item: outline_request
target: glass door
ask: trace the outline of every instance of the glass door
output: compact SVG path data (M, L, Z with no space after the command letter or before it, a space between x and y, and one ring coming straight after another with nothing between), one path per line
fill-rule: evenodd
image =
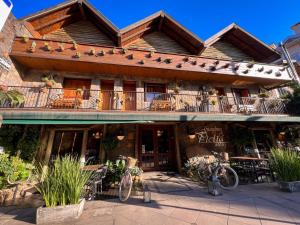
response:
M139 157L140 165L145 171L154 170L171 170L176 167L175 162L174 138L172 126L145 126L140 129L140 140Z

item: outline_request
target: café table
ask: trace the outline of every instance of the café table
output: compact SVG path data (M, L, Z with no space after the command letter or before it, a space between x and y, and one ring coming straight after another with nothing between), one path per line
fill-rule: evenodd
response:
M254 181L259 182L259 177L267 176L271 176L272 180L274 180L273 174L271 170L270 171L269 160L268 158L262 158L247 156L237 156L235 157L230 157L230 165L237 170L239 170L237 172L241 174L239 175L244 175L249 179L254 179Z

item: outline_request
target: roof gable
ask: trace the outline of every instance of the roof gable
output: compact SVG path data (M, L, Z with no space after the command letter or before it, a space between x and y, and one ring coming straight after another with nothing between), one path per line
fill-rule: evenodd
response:
M161 32L163 33L175 41L184 48L191 54L199 54L203 48L204 44L198 37L189 31L169 16L162 11L160 11L135 23L121 30L121 45L125 46L136 41L137 40L142 37L153 32Z
M255 60L261 62L272 62L280 58L280 54L274 49L258 39L234 23L233 23L219 32L214 35L205 41L205 47L206 49L213 45L219 41L224 41L233 45L251 57Z
M27 17L23 18L25 24L31 33L34 37L39 38L43 36L56 31L83 20L91 22L102 33L108 37L116 46L118 42L118 36L119 30L107 19L92 6L88 2L84 1L71 0L71 1L66 2L44 10L38 12L34 14Z

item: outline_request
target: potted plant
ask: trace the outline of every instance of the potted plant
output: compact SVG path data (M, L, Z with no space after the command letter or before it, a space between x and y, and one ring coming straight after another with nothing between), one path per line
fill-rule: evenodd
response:
M75 56L73 57L78 58L82 57L81 56L81 53L80 52L76 52Z
M50 51L51 51L52 48L51 47L49 43L48 42L44 42L44 46L45 50Z
M300 159L297 152L283 149L276 148L271 150L271 157L270 164L272 169L276 174L276 178L277 176L279 186L281 190L286 191L292 192L296 191L300 191Z
M24 43L27 43L29 41L29 37L27 36L23 36L22 39Z
M64 43L60 43L59 46L60 53L61 52L65 51L64 50Z
M91 55L95 55L96 52L94 48L91 48L89 54Z
M52 74L48 74L50 75L44 75L41 79L41 81L45 83L45 87L48 88L54 87L52 86L56 84L56 83L54 79Z
M259 93L258 96L260 98L268 98L269 97L269 93L267 92L261 92L263 93Z
M36 49L36 43L34 40L31 44L31 48L30 46L29 51L32 53L34 53Z
M83 211L85 201L82 197L84 193L84 188L92 173L91 171L83 170L81 168L81 162L76 158L70 156L66 156L62 158L57 158L52 166L45 170L41 168L39 174L41 181L36 187L45 202L45 206L37 208L36 219L36 224L54 224L63 222L69 219L79 218Z
M77 50L78 46L79 45L75 42L77 41L73 41L72 43L73 45L73 50Z

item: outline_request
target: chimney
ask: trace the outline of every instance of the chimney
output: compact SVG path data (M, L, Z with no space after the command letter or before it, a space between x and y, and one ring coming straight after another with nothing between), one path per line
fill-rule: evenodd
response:
M295 34L300 34L300 22L297 23L290 28L293 30Z

